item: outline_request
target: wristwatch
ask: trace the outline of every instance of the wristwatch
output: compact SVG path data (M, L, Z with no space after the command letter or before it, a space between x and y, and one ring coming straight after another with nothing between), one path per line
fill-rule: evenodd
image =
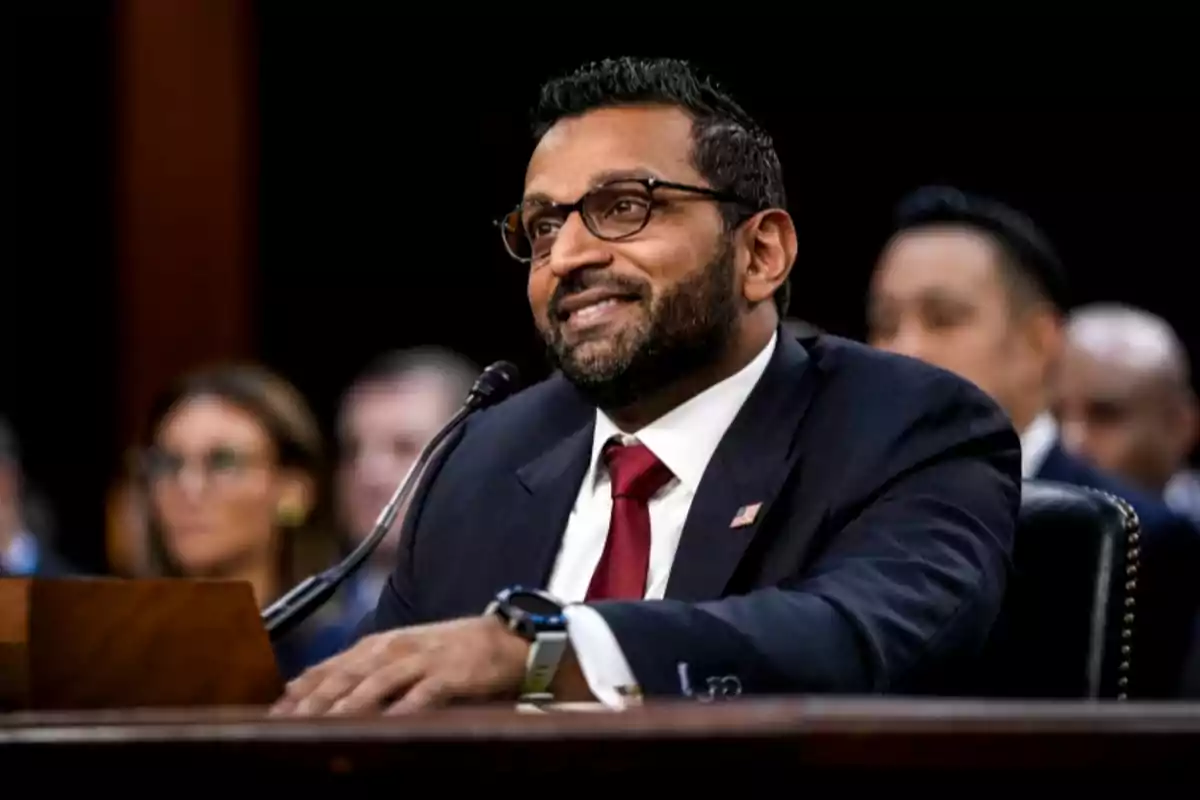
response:
M545 591L516 586L501 591L486 609L485 614L497 616L509 630L530 642L530 649L526 664L525 678L521 690L521 700L527 702L554 700L550 688L568 643L566 619L563 613L564 604Z

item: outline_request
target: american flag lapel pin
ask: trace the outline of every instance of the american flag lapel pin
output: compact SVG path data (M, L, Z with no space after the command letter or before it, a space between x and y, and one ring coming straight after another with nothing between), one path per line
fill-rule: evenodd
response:
M747 526L753 524L762 506L762 502L757 502L752 504L740 507L730 524L730 528L738 528Z

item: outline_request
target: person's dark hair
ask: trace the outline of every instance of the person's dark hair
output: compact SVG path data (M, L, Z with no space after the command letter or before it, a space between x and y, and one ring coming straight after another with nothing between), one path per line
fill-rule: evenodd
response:
M693 119L691 163L715 190L736 195L756 212L771 208L787 209L782 167L771 138L730 95L710 77L701 74L686 61L674 59L639 59L626 57L590 63L542 85L533 116L533 134L539 140L557 121L602 108L647 104L671 105L685 110ZM727 228L734 228L746 218L744 205L721 203L721 212ZM773 297L781 317L785 316L790 300L790 282L785 282Z
M943 225L955 225L972 229L988 237L1000 251L1004 276L1015 299L1022 303L1038 302L1050 304L1060 315L1070 308L1069 287L1064 268L1049 239L1027 215L996 200L968 193L952 187L931 186L918 189L901 200L896 207L893 222L893 235L920 228Z
M266 431L275 448L278 466L303 472L313 481L316 490L314 505L305 521L283 537L280 562L280 586L284 589L301 579L331 566L338 557L337 543L333 535L329 478L320 428L308 405L298 391L283 378L259 366L237 364L210 367L187 374L157 398L152 406L144 436L144 445L151 448L166 417L185 403L201 398L215 398L231 404L254 416ZM152 564L168 575L180 575L180 570L167 555L157 521L151 516L149 527ZM138 482L145 488L147 476L141 472Z

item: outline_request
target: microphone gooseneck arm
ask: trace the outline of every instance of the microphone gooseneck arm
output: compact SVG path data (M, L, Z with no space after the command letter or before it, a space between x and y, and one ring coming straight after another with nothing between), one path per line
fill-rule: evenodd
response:
M388 534L415 487L421 474L445 441L474 412L498 402L512 393L517 383L515 367L505 362L499 362L486 369L476 382L464 404L423 449L379 515L371 532L345 559L332 567L303 581L262 612L262 621L271 639L277 640L296 627L332 597L341 584L365 562Z
M388 534L416 485L419 477L442 444L472 412L471 408L464 406L454 416L446 426L442 428L421 452L390 499L381 512L369 536L360 543L343 562L331 568L347 575L353 573L372 553Z

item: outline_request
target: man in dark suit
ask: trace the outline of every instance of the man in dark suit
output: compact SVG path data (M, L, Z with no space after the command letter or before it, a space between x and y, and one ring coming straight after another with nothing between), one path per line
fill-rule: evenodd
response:
M530 306L558 374L469 421L452 451L428 471L406 519L398 565L359 644L292 683L276 711L301 714L417 708L454 699L537 695L626 705L643 695L718 697L771 692L919 692L941 687L979 651L1001 606L1019 498L1019 442L994 402L956 375L831 337L791 339L779 333L797 241L773 144L731 99L680 62L623 60L590 65L544 87L522 201L501 226L509 253L528 265Z
M1150 574L1139 576L1139 618L1147 623L1138 629L1135 693L1142 696L1172 696L1180 691L1183 656L1200 600L1196 593L1200 571L1200 532L1157 499L1129 486L1067 452L1061 444L1051 406L1052 380L1064 347L1064 315L1069 303L1065 273L1048 239L1026 215L995 201L946 187L930 187L914 192L897 205L893 233L878 262L871 284L868 315L869 341L877 347L924 360L962 375L989 393L1007 411L1022 439L1022 476L1096 488L1127 499L1139 515L1146 537L1143 562Z

